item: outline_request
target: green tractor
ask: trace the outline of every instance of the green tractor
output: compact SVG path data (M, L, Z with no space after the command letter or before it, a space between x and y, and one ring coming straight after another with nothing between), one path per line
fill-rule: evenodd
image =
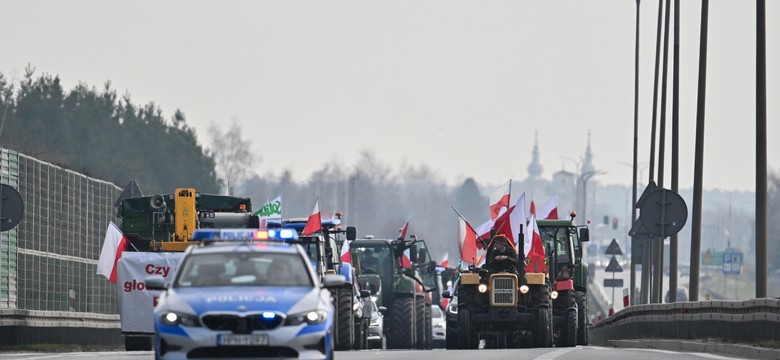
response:
M556 346L588 345L588 302L587 285L588 265L582 261L583 252L582 242L589 241L589 230L586 225L575 226L574 219L576 214L572 212L569 220L536 220L545 247L548 251L548 262L553 283L553 313Z
M436 264L431 258L424 240L414 238L410 240L398 239L376 239L368 238L354 240L351 244L352 259L358 273L358 280L361 289L369 290L378 307L385 308L384 334L387 338L387 347L394 349L432 349L432 317L431 313L432 299L431 292L436 291Z

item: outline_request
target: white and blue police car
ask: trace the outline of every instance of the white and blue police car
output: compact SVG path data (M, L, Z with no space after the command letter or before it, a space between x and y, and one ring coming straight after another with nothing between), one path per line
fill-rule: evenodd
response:
M155 342L155 359L228 358L274 358L331 359L333 354L333 306L328 288L345 285L343 275L328 275L320 281L310 265L308 257L300 245L294 244L298 233L292 229L199 229L194 232L192 240L201 244L188 247L169 286L165 287L162 276L153 276L146 279L146 287L151 290L163 290L154 312Z

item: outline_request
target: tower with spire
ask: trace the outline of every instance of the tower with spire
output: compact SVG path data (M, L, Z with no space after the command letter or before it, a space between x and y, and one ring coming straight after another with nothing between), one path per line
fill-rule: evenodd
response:
M538 132L535 132L535 141L532 153L532 162L528 166L528 178L536 180L541 178L541 174L543 173L543 168L539 160L538 137Z
M588 134L588 140L586 149L580 173L583 174L592 173L595 169L593 162L593 158L591 148L591 134L589 129Z

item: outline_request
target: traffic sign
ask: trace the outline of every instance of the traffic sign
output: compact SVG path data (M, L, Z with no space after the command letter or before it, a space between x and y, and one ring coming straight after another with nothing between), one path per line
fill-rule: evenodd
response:
M3 183L0 187L0 231L6 231L14 228L20 221L24 213L24 205L22 197L16 189Z
M604 279L604 287L623 287L623 279Z
M643 227L652 234L663 238L678 233L687 222L688 210L684 200L677 192L663 188L659 188L645 197L643 193L643 200L640 208L642 223Z
M742 252L723 252L723 264L722 266L724 275L737 275L741 274L741 270L743 262L744 256Z
M612 257L609 263L605 269L605 272L623 272L622 268L618 262L615 256L612 256Z
M607 255L623 255L623 253L616 239L614 238L613 238L610 244L607 249L606 249L604 254Z

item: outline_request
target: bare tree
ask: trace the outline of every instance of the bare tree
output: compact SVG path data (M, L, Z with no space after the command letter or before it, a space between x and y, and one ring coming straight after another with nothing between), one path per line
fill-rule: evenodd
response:
M249 141L242 139L242 135L243 131L236 118L233 118L230 126L224 134L221 128L212 122L209 127L209 131L212 135L212 144L211 149L213 154L218 175L222 182L223 187L227 195L232 195L234 185L242 183L253 175L252 167L261 160L260 156L252 153L249 146Z

